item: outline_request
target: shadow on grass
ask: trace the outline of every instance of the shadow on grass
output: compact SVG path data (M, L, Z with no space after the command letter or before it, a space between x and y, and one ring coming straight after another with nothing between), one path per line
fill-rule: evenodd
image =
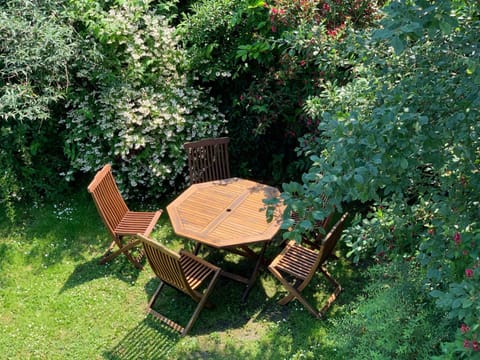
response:
M247 302L242 303L241 299L244 289L244 285L225 278L220 278L208 298L209 307L205 306L202 310L197 320L188 335L195 336L207 335L216 332L221 332L241 328L257 313L265 306L265 300L266 296L261 285L252 293ZM187 295L179 291L168 286L165 286L153 307L156 310L167 317L185 327L198 304ZM159 279L152 278L145 286L145 290L149 301L159 284Z
M330 319L342 316L349 303L355 302L355 295L362 291L365 284L365 279L359 271L347 261L343 260L332 262L328 269L342 285L344 290L339 296L324 318L318 320L312 317L298 301L294 300L285 306L278 305L277 301L287 294L282 286L275 281L269 273L264 271L260 276L261 283L265 285L265 289L257 283L245 305L244 314L249 317L240 321L239 316L242 312L241 307L235 311L220 309L216 311L214 315L217 319L230 320L230 324L223 327L217 326L218 331L224 331L219 337L219 341L206 339L190 353L186 352L179 354L180 359L279 359L296 358L339 359L338 345L330 335L333 326ZM328 283L320 273L314 279L304 291L306 298L319 306L322 305L332 290ZM203 322L194 334L206 333ZM228 291L220 289L220 298L228 297ZM270 295L266 296L265 291L267 287Z
M60 294L68 290L97 279L107 277L114 277L127 283L135 282L138 278L141 270L137 269L127 260L125 256L121 256L108 263L101 265L99 263L100 257L92 259L92 260L78 264L63 285L59 292Z
M147 315L145 319L134 328L110 350L104 352L103 358L113 360L154 359L210 359L210 354L222 356L226 354L221 351L217 353L215 349L178 355L175 348L181 338L179 334L152 315ZM212 304L213 308L204 308L188 335L192 339L206 335L239 329L243 327L255 314L261 312L261 308L265 307L265 302L258 299L265 296L261 286L254 291L249 303L241 303L241 297L243 290L243 286L230 280L221 278L210 295L209 300ZM163 296L159 297L154 308L173 320L183 325L187 323L197 304L188 296L167 286L162 290ZM145 286L149 299L159 284L158 279L152 278ZM240 358L244 359L238 356L244 353L240 348L233 348L230 353Z
M144 360L153 359L172 359L171 352L179 339L179 335L174 331L154 317L148 314L145 319L136 326L122 339L110 351L104 352L103 357L110 360L131 360L140 359Z
M41 265L51 266L69 259L80 262L103 253L112 241L111 237L101 219L91 197L86 191L82 191L69 198L63 199L54 204L39 205L35 210L25 208L25 224L17 227L24 229L23 236L28 252L27 259L29 263L34 264L41 258ZM170 227L167 214L162 214L154 230L163 232ZM148 204L141 206L132 206L132 210L144 210ZM112 261L113 262L125 255L121 255Z
M4 266L4 261L8 260L6 255L8 250L8 248L7 244L1 243L0 244L0 271L2 271Z

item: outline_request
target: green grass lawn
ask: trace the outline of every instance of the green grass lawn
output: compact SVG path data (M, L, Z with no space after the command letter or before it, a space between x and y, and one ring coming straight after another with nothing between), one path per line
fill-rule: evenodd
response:
M345 289L324 320L315 320L295 300L287 306L279 306L276 302L284 293L281 287L266 270L261 273L245 304L240 301L244 286L222 277L210 297L214 309L204 309L189 335L183 339L152 316L145 314L145 308L158 283L148 265L142 270L137 270L122 255L106 265L98 265L98 260L111 241L86 190L78 193L69 200L42 206L33 204L30 208L18 210L16 225L9 224L4 218L0 224L0 350L0 359L271 359L343 359L348 354L354 353L347 333L352 324L347 322L365 301L361 297L368 283L365 271L343 259L331 263L329 268ZM191 299L169 288L159 305L169 317L185 323L196 305ZM201 254L211 261L238 272L248 271L254 264L234 256L206 250ZM192 245L173 236L167 216L164 212L152 236L174 249ZM307 290L308 298L320 305L330 290L319 275ZM267 256L272 257L281 249L274 245L269 248Z

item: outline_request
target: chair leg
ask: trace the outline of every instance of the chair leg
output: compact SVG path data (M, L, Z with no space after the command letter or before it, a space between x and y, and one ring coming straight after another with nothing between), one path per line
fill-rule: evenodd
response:
M298 290L289 283L274 267L269 267L269 269L272 273L282 284L289 293L291 294L286 297L291 296L298 299L304 306L314 317L319 318L321 317L321 314L308 303L303 297ZM303 285L302 283L300 286Z
M102 265L118 256L122 253L124 253L128 259L135 267L139 269L143 269L143 265L139 262L140 258L138 260L133 257L129 250L141 242L137 240L132 241L125 245L122 244L120 239L113 242L112 243L105 254L102 257L98 263ZM111 250L115 244L120 248L112 253Z
M186 335L189 331L195 322L204 306L206 302L208 297L213 289L217 281L221 271L219 270L215 272L208 286L204 292L203 295L194 312L188 323L184 329L181 333L182 337Z
M198 255L199 251L201 247L201 243L197 242L196 243L193 253L195 254L193 255Z
M319 312L315 311L308 310L318 318L323 316L328 310L336 299L342 290L343 290L341 286L331 275L324 267L320 267L320 270L335 288L334 292L330 296L326 301L325 304ZM298 286L299 280L293 286L287 282L283 281L279 278L283 285L290 289L294 289L296 291L290 291L289 289L289 293L277 303L281 305L285 305L296 297L303 304L308 308L314 309L307 303L301 295L300 292L306 287L307 283L305 281ZM296 292L299 295L295 295ZM274 274L277 278L279 277ZM280 276L282 274L277 274Z
M152 296L148 304L148 310L152 309L159 295L165 284L163 281L160 281L160 283L154 294Z
M163 288L165 284L162 280L160 284L150 300L147 308L147 312L153 315L170 327L175 330L179 332L182 337L186 335L190 330L193 325L197 319L201 311L206 304L209 295L213 289L217 281L220 274L220 269L215 272L208 286L201 297L196 308L187 325L183 327L179 324L171 320L165 316L153 309L153 307Z
M324 267L320 267L320 270L331 283L335 286L335 290L334 291L327 300L325 304L320 311L320 313L322 316L325 314L336 299L342 290L343 290L341 286L331 275Z
M151 314L170 327L178 332L182 333L184 331L184 327L166 317L155 310L154 311L153 307L163 288L165 284L163 281L160 281L160 284L155 292L152 296L148 304L147 309L147 313Z
M289 293L285 296L285 297L278 301L278 304L282 305L286 305L287 304L295 298L293 294ZM299 286L301 282L299 279L295 279L294 283L292 286L300 291L304 290L303 289L303 287L301 288L299 288Z
M304 288L308 285L309 281L303 280L302 282L301 280L296 278L294 283L293 286L296 289L300 292L304 290ZM285 305L289 302L294 299L294 295L290 294L288 294L282 299L278 302L281 305Z

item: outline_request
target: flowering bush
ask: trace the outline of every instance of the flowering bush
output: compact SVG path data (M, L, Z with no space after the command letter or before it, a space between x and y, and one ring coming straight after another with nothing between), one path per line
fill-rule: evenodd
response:
M166 18L149 10L149 1L114 6L107 12L98 12L89 23L86 47L99 50L91 55L84 64L80 64L77 74L77 83L82 84L69 104L70 110L64 122L67 132L65 150L71 161L72 168L66 176L70 178L74 171L93 172L105 163L113 163L117 180L127 196L162 196L176 186L185 182L186 155L183 149L184 142L203 137L215 136L224 131L224 117L202 91L191 86L179 70L185 60L184 53L177 48L177 40Z
M352 0L304 0L300 1L282 0L274 0L270 2L268 0L265 6L270 8L270 20L272 24L272 31L277 31L277 24L286 26L290 28L295 28L305 22L319 24L325 24L326 33L331 36L336 36L339 29L344 28L347 22L359 27L371 25L374 20L378 18L378 11L377 7L383 5L384 1Z

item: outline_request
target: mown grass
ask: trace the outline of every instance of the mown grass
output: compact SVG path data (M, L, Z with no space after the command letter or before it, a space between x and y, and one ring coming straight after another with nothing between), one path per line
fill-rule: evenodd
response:
M17 211L17 222L13 225L3 219L0 225L0 339L1 359L218 359L342 359L348 351L335 339L339 331L345 331L338 322L355 312L356 302L367 284L364 271L344 259L331 263L330 269L346 289L328 313L328 319L316 321L295 301L284 308L275 303L285 292L268 272L262 271L245 304L240 301L244 286L222 277L210 297L216 308L203 310L190 335L183 339L150 315L145 316L145 306L158 284L147 264L142 271L135 269L122 255L107 265L98 265L98 261L110 239L98 216L94 205L86 191L81 191L69 199L48 205L34 205ZM181 294L169 289L158 305L166 314L183 323L187 321L195 306L192 300ZM221 266L240 272L249 270L253 264L240 258L206 250L201 254ZM151 236L175 249L188 246L187 242L173 236L166 212ZM307 296L320 305L330 290L320 276L308 287ZM273 245L268 251L267 257L272 257L281 249Z

